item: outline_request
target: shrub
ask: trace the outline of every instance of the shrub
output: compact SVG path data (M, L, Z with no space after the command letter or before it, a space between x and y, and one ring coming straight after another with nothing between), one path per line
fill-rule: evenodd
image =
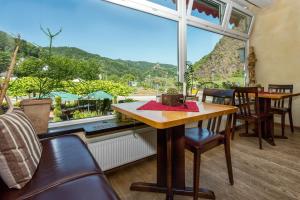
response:
M61 116L62 116L61 101L61 97L57 96L55 98L55 105L53 113L54 115L53 121L55 122L59 122L62 121Z
M84 111L82 112L78 110L77 110L73 112L73 119L78 119L89 118L99 116L97 113L98 112L92 111Z

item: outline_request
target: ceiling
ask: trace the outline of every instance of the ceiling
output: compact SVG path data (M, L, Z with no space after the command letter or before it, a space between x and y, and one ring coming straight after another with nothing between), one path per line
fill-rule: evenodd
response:
M234 0L238 3L242 5L247 5L245 4L250 3L257 6L262 8L268 6L272 4L274 0Z
M268 6L273 3L273 0L247 0L250 2L260 7L264 7Z

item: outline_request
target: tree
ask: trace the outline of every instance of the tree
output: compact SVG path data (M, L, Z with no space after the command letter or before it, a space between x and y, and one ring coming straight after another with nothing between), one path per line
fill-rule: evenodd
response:
M126 74L122 76L121 81L122 82L128 84L129 84L130 81L135 81L135 76L131 74Z
M38 93L38 88L37 81L33 79L36 79L37 78L29 77L22 77L24 78L19 78L11 82L8 91L10 96L18 97L23 96L29 96L29 99L32 93L34 94Z
M21 40L20 45L20 49L19 51L22 57L29 57L29 56L38 58L40 55L42 51L39 47L35 46L34 45L29 43L24 40Z
M80 95L86 95L93 92L101 90L110 94L113 96L127 96L133 92L133 88L129 87L129 86L118 83L117 83L110 81L98 80L94 80L92 81L83 81L75 83L75 82L68 81L64 81L64 90L67 92Z
M4 72L7 68L10 62L10 56L9 52L0 51L0 72Z
M194 85L194 77L195 79L194 70L195 72L194 67L191 63L187 62L186 64L187 68L185 74L184 72L184 76L186 84L186 90L188 91L189 88L190 90L190 94L192 94L192 90Z
M14 47L13 40L12 38L9 38L8 34L7 34L4 32L0 31L0 51L9 51L13 50Z
M87 60L76 60L77 64L73 66L76 66L76 69L74 69L76 74L76 78L79 78L85 80L98 80L101 73L102 64L96 59L89 59Z
M52 54L51 55L52 51L53 39L57 36L62 32L62 28L60 28L60 30L55 33L51 32L52 31L48 28L44 29L41 25L40 27L41 31L49 38L49 58L50 58Z
M53 56L50 58L33 58L35 57L28 58L19 65L16 71L16 75L19 77L34 77L33 81L37 90L38 98L42 98L45 95L52 91L63 87L62 81L67 80L72 80L76 74L76 70L73 69L76 64L75 60L60 56Z

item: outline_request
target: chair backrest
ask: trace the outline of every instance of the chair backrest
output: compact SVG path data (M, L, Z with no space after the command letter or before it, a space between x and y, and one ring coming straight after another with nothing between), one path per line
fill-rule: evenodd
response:
M259 114L259 107L258 92L258 88L256 87L238 87L236 88L235 89L235 95L236 101L235 99L235 104L239 109L239 110L238 114L244 116L250 116L254 114ZM253 104L252 98L253 100L254 98L254 110L250 109Z
M264 92L264 87L258 87L258 92Z
M234 90L213 89L211 89L205 88L203 92L202 101L203 102L207 102L207 97L213 98L212 99L212 103L218 104L229 105L233 105L234 97ZM213 118L212 118L208 120L207 129L214 132L219 133L222 120L222 116L217 117ZM202 121L199 121L198 125L201 129L202 125Z
M269 92L282 93L293 93L293 85L281 85L273 84L269 84L268 89ZM280 99L282 100L274 100L273 103L273 107L280 108L284 108L285 104L285 99ZM289 98L288 99L288 108L290 108L291 110L292 104L292 97L291 97Z

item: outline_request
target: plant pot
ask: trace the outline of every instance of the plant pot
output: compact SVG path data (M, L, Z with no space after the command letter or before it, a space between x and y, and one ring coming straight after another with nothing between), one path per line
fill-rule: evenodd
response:
M180 103L182 98L183 98L183 95L181 94L176 94L172 95L168 94L162 94L161 98L162 102L163 105L174 106L178 106L182 104Z
M50 111L52 100L50 99L28 99L20 101L21 107L25 113L31 121L33 125L36 130L37 134L41 134L49 132L48 131L48 127Z

